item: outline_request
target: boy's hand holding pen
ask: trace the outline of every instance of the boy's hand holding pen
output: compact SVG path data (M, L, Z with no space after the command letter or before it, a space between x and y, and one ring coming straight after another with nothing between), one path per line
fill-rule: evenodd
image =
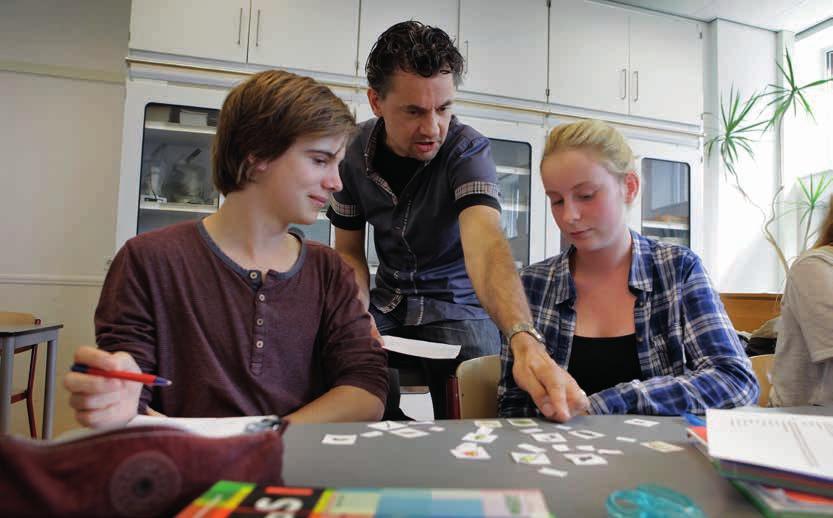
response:
M124 425L137 415L143 383L159 386L170 385L168 381L155 376L142 373L133 356L125 352L111 353L91 346L82 346L75 352L73 368L64 376L64 386L71 393L70 406L75 410L76 418L82 425L94 428Z

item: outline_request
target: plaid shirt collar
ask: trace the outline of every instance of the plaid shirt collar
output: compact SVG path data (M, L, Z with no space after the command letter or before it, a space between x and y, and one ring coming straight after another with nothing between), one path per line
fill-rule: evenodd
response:
M632 241L631 249L632 255L628 284L632 291L645 292L653 292L652 272L654 268L654 263L649 242L637 232L630 230ZM570 270L569 259L576 249L574 245L570 245L569 249L558 257L554 265L554 276L556 280L555 293L556 304L561 304L568 301L573 302L576 297L576 291Z

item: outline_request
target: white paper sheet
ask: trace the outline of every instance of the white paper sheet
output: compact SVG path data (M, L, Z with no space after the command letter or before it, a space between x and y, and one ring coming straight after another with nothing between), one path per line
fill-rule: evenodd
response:
M455 359L459 354L461 346L398 337L392 336L383 336L384 344L384 349L403 354L431 359Z
M756 465L824 478L833 481L833 417L749 411L708 409L706 414L709 455L716 458Z
M276 416L252 416L221 418L175 418L141 415L137 415L126 426L158 425L178 427L203 436L212 437L226 437L246 433L246 426L251 423L256 423L268 418L272 418Z

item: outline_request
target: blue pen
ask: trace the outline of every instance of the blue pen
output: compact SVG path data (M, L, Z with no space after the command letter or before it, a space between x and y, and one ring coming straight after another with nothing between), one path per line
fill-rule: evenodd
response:
M684 413L683 416L686 421L689 425L696 426L706 426L706 421L702 418L693 414L689 413Z

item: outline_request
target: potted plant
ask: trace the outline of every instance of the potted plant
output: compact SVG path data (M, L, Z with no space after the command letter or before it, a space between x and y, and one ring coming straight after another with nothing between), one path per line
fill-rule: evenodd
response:
M808 101L808 92L830 82L833 78L816 80L803 85L798 84L789 52L785 56L786 69L777 63L779 73L784 85L768 84L761 93L755 93L743 101L739 91L731 88L728 100L721 99L721 113L719 133L706 141L706 151L709 156L717 149L724 167L727 179L746 201L756 208L762 215L762 231L766 240L774 249L786 275L793 257L787 257L771 228L772 224L792 211L798 211L801 237L798 247L799 255L807 249L815 233L813 225L815 214L827 207L823 196L833 182L833 170L821 171L797 180L798 200L793 202L781 202L786 186L782 184L776 190L767 209L752 199L742 185L737 170L737 164L742 156L754 157L752 146L765 132L777 127L791 110L794 115L801 113L816 120L811 105ZM771 108L771 115L765 117L763 112Z

